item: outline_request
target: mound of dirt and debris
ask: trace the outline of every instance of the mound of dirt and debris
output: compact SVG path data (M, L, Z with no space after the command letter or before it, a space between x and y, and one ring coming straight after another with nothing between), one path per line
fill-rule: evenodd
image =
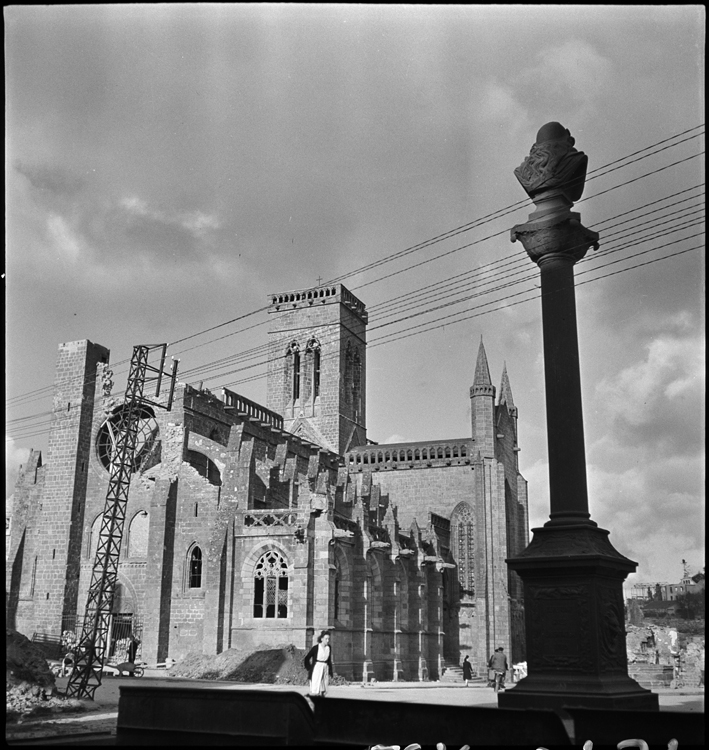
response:
M44 653L24 635L6 627L6 722L19 721L26 717L57 712L82 710L84 706L79 700L67 699L58 696L54 676L50 670Z
M307 652L290 643L272 648L263 646L251 651L236 649L230 649L214 656L192 653L188 654L181 662L170 669L170 675L185 678L217 680L226 680L247 683L294 685L304 686L308 684L308 675L302 663ZM335 674L330 681L331 685L348 684L345 679Z

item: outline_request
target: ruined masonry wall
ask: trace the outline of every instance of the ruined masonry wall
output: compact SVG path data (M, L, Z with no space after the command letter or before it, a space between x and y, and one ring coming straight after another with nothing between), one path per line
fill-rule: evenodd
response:
M87 453L90 445L97 363L108 361L108 350L85 340L60 345L55 380L52 426L50 431L45 488L42 499L41 523L42 531L37 544L38 560L35 587L35 607L34 616L36 627L50 633L59 634L62 615L76 606L78 600L79 558L84 512L84 503L88 473Z
M475 490L472 465L430 468L400 469L372 473L372 482L380 488L381 496L388 496L390 504L397 506L399 527L406 534L415 518L421 528L428 526L431 511L448 518L458 503L465 501L472 506ZM363 473L350 475L361 485Z

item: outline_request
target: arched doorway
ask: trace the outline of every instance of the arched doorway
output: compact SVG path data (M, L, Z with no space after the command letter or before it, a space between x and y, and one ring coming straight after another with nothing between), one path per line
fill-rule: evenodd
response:
M139 660L140 650L140 643L142 639L142 622L137 613L136 599L135 594L126 582L119 580L115 587L111 613L110 641L108 655L109 662L116 663Z

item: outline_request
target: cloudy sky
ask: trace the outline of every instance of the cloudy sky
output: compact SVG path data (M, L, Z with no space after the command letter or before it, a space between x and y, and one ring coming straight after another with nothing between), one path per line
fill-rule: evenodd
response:
M525 220L532 207L512 172L527 156L540 126L553 119L566 125L589 158L589 176L579 210L585 225L601 233L601 248L575 267L591 514L621 552L640 564L632 581L678 581L684 558L696 571L704 562L704 276L703 225L704 9L700 6L614 6L170 5L6 6L7 434L8 488L30 447L45 450L57 343L87 338L111 348L117 391L125 387L126 365L134 344L170 342L184 380L218 391L223 385L265 403L265 363L256 348L267 341L266 295L340 278L370 310L367 399L369 437L379 442L463 437L470 434L469 390L481 335L496 385L506 364L519 414L520 469L528 480L532 527L548 520L548 477L538 272L508 229Z

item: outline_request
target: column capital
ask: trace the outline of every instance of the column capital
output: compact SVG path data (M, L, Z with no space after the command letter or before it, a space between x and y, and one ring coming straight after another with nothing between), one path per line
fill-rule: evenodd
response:
M511 230L511 242L521 241L530 258L539 265L545 255L567 256L575 263L582 259L590 247L598 250L599 244L599 234L582 226L579 212L566 211L551 217L537 220L533 219L523 224L515 225Z

